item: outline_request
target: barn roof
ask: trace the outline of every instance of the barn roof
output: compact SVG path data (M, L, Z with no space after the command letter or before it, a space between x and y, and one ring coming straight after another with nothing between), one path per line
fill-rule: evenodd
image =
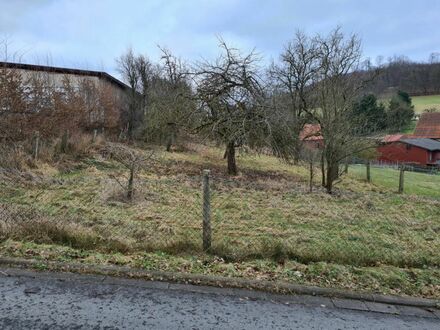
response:
M300 140L303 141L305 140L308 141L322 140L323 138L321 134L321 128L320 124L305 124L301 132L300 133Z
M435 151L440 150L440 142L432 139L424 138L416 138L412 139L402 139L401 142L403 142L407 144L415 146L431 151Z
M414 134L415 137L429 138L440 139L440 112L436 112L434 113L423 113L420 118L417 124Z
M33 71L39 71L55 73L66 74L70 74L86 76L92 76L104 79L118 86L123 89L129 89L130 87L121 81L107 73L103 71L98 71L77 69L58 67L39 65L26 64L20 63L4 62L0 61L0 68L17 69Z
M382 142L385 143L390 143L400 141L401 139L406 137L406 135L402 134L395 134L393 135L387 135L383 137Z

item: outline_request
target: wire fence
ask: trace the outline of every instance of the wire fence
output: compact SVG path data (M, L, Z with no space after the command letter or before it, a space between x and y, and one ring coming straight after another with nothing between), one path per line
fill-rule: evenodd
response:
M388 162L377 160L373 160L367 161L363 159L353 158L352 163L354 165L363 165L370 164L371 167L384 168L393 169L398 170L403 167L406 171L436 175L440 175L440 166L424 166L416 164L407 163L401 162Z
M15 204L7 203L0 203L0 217L1 231L11 237L24 238L39 242L61 243L80 248L124 251L192 250L201 247L202 192L189 186L180 186L180 189L174 191L170 189L170 182L166 177L153 179L137 178L133 200L129 200L124 189L113 178L99 178L96 183L75 174L71 177L60 182L41 183L25 192L21 197L24 203L19 200ZM200 187L199 177L193 183Z
M438 229L440 225L440 197L431 201L398 199L373 192L357 192L353 190L341 190L332 195L326 194L316 182L314 192L309 194L307 184L280 177L228 178L214 170L192 175L175 173L171 175L152 175L153 171L137 176L135 183L135 193L132 200L127 199L126 192L111 176L88 176L86 171L94 171L104 163L96 163L83 171L64 175L62 179L53 179L49 182L34 180L35 186L23 190L10 188L8 203L0 202L0 236L7 238L68 245L80 249L127 252L146 251L163 251L176 254L185 253L209 253L231 260L246 260L260 258L273 258L281 262L288 258L303 262L325 262L358 265L374 265L378 263L400 266L440 266ZM413 185L421 189L424 184L417 178L413 181L407 181L406 189ZM348 171L363 173L364 169L353 164ZM370 175L373 182L379 180L377 172ZM392 176L390 180L394 183L398 177Z

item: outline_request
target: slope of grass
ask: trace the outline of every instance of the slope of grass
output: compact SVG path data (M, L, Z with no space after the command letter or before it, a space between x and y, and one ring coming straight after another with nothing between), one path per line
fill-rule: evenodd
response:
M4 219L0 224L0 254L52 259L79 260L86 262L116 262L139 267L261 278L276 278L295 282L354 288L360 290L439 296L440 232L440 184L410 190L411 184L432 183L432 177L408 177L406 195L397 195L393 191L394 174L384 175L379 183L380 175L373 170L374 185L366 184L355 168L339 183L335 194L331 196L321 190L317 176L313 193L307 193L307 171L305 167L287 165L270 156L249 154L240 154L237 161L242 173L235 177L227 177L221 149L193 145L187 152L177 153L156 152L156 160L137 174L135 200L127 202L122 189L113 177L124 183L125 169L114 161L97 156L78 162L61 166L61 170L41 165L29 175L21 177L4 177L0 183L0 213ZM211 170L212 254L203 253L201 248L202 208L201 173L206 168Z
M421 173L406 171L404 178L404 193L410 195L423 196L427 197L440 198L440 175L432 175ZM389 191L397 191L399 182L399 170L388 168L380 168L372 167L371 170L372 181L373 185L383 188ZM350 175L359 180L366 180L366 169L364 165L354 165L350 167Z

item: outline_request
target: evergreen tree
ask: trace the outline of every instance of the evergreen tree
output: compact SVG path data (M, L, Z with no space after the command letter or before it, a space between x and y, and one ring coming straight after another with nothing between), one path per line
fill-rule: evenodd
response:
M377 97L372 94L368 94L364 96L354 104L352 114L353 127L357 127L355 128L359 131L353 133L358 134L368 134L383 130L386 127L387 121L385 108L383 104L378 102Z
M414 109L411 98L408 93L402 91L398 91L397 95L393 96L389 104L387 112L387 127L392 131L396 132L400 132L408 126L411 122L415 114Z

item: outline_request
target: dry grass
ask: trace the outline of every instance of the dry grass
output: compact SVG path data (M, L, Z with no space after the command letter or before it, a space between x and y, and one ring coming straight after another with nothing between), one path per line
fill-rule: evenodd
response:
M56 244L63 245L78 249L103 251L124 252L130 251L130 247L123 242L113 238L107 238L94 232L91 228L85 228L77 221L63 219L55 217L50 217L32 208L26 208L0 204L0 241L11 239L34 242L40 244Z
M25 151L24 147L16 144L12 144L0 143L0 168L6 170L17 170L21 171L29 167L30 159L29 155Z
M195 153L177 154L162 154L152 167L141 172L135 182L135 199L129 202L124 196L124 190L110 177L122 170L117 163L102 159L89 159L86 166L78 166L55 177L58 184L43 184L33 189L15 189L14 197L8 199L14 203L32 203L43 213L56 217L79 218L82 225L104 235L121 238L134 249L161 250L172 252L200 250L201 242L201 173L203 168L212 168L212 201L213 252L229 260L238 260L269 257L294 259L304 262L323 261L357 265L372 265L379 263L400 266L440 265L440 257L435 251L440 248L440 240L434 235L440 229L440 201L410 196L401 196L388 192L367 191L371 186L357 186L357 190L339 190L335 196L329 196L317 188L313 194L306 193L307 189L303 169L278 163L268 156L241 155L242 172L239 176L231 178L225 175L220 153L214 149L201 150L202 157ZM348 177L344 186L356 185Z
M8 181L1 184L0 202L27 208L30 204L47 219L41 223L42 231L33 235L21 229L8 236L16 241L59 244L94 251L117 251L135 253L163 251L185 259L188 253L206 256L201 250L202 207L201 184L201 171L208 167L212 172L212 213L213 245L211 253L224 260L226 268L231 263L257 264L268 259L286 271L293 261L310 270L308 282L313 281L313 276L332 277L331 273L314 273L319 268L311 265L323 263L342 266L337 280L340 284L347 267L360 267L383 272L393 266L393 277L401 269L415 268L427 276L429 268L439 269L440 263L440 200L416 195L398 195L388 190L348 177L340 183L334 196L327 195L318 187L319 176L313 194L307 193L307 169L281 163L269 156L246 154L240 154L238 158L241 173L235 177L227 177L221 150L195 145L183 153L167 153L157 150L157 156L152 166L141 171L135 181L135 200L126 200L121 189L110 176L125 170L118 163L109 159L101 147L95 148L95 155L71 164L68 171L44 170L42 181L33 186L25 182L18 184ZM51 219L75 219L61 225ZM399 286L407 285L408 277L402 275ZM236 272L243 275L244 269ZM56 228L53 232L47 226Z

